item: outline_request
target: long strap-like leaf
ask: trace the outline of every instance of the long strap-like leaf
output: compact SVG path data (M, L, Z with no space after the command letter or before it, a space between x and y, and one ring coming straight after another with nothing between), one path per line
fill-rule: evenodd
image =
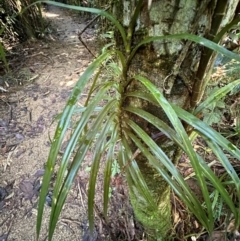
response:
M100 162L104 154L108 147L107 139L107 135L111 129L114 123L113 122L116 116L114 112L109 116L104 124L102 131L100 131L100 135L96 143L94 153L93 152L92 164L89 181L88 194L88 213L89 229L91 233L93 233L94 227L94 203L95 191L97 175L98 174ZM106 119L107 114L104 114Z
M37 240L40 233L43 212L45 200L48 190L48 188L52 174L55 162L63 139L73 113L75 108L75 105L86 84L89 80L95 71L102 63L106 58L112 54L111 50L110 52L105 53L100 56L91 64L90 64L86 70L79 79L72 92L70 96L62 114L55 133L50 151L46 165L45 172L43 177L44 181L42 184L38 208L37 225Z
M220 146L228 152L233 156L239 160L240 160L240 150L233 144L212 128L207 125L207 124L200 120L196 117L188 112L175 105L171 104L179 118L183 120L190 125L200 132L201 134L205 136L213 142L214 142Z
M142 198L145 200L149 207L155 208L157 207L152 195L147 185L139 168L135 159L131 160L133 156L133 154L131 150L127 140L126 137L128 137L128 132L127 134L125 129L125 134L122 138L122 151L124 155L122 158L124 160L122 168L126 169L127 175L127 180L129 185L130 191L134 185L137 188L141 194Z
M107 211L109 199L109 194L110 184L112 172L112 164L115 158L115 151L117 146L119 135L119 125L120 124L117 123L113 124L113 129L110 138L108 142L108 150L107 154L105 167L104 172L104 189L103 202L104 214L106 220L107 218Z
M70 189L74 178L75 177L80 166L86 155L86 154L90 147L92 143L95 139L97 134L101 130L102 126L102 124L106 116L104 111L108 108L109 111L117 101L113 99L112 103L110 102L106 107L102 113L100 113L95 121L92 125L92 128L89 129L85 135L81 140L79 144L79 148L76 154L68 171L67 177L66 177L64 181L57 197L56 197L54 209L52 209L51 218L50 216L49 236L49 240L51 240L57 221L65 200Z
M185 33L181 34L176 34L161 36L148 37L146 38L142 41L133 49L129 58L128 62L130 62L139 48L143 45L154 41L168 40L185 39L190 40L206 47L222 54L230 58L230 59L234 59L238 61L240 61L240 56L215 43L209 40L199 36Z
M155 158L150 153L147 148L142 145L141 143L133 134L129 133L129 135L138 147L150 162L168 183L186 204L189 208L197 217L206 228L211 232L212 225L209 221L209 217L211 221L211 212L207 217L205 212L202 210L200 202L197 199L186 184L183 178L171 161L156 143L138 126L133 122L129 119L128 123L130 126L144 142L149 147L151 152L154 153ZM171 177L163 167L164 165L171 174ZM174 179L171 178L174 177ZM173 180L176 179L176 181Z
M166 100L162 93L158 90L158 88L154 85L147 79L141 76L135 76L135 79L139 80L150 92L162 108L169 119L172 125L179 136L187 154L195 171L198 182L199 185L201 189L206 203L210 218L208 220L209 224L208 227L212 226L209 232L212 232L213 226L213 220L211 220L212 215L211 214L212 212L211 203L208 190L206 183L202 174L200 165L198 161L197 156L193 148L186 132L184 128L175 111L172 107L170 103Z

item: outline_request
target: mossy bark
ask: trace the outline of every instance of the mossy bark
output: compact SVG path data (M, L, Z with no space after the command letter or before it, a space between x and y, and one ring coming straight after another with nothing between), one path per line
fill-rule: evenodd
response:
M136 218L141 222L144 227L146 232L147 232L148 239L149 241L154 240L160 241L161 240L165 240L167 234L171 228L172 224L171 223L171 217L170 194L170 187L166 185L165 181L159 182L158 178L152 178L151 182L155 182L156 185L159 184L161 185L162 189L161 195L158 194L159 199L158 201L159 205L158 205L157 209L153 209L146 206L140 204L139 202L140 198L137 194L137 192L131 192L130 195L131 202Z

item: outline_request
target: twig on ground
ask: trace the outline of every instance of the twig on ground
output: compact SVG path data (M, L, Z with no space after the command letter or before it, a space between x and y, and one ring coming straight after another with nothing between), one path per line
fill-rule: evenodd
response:
M14 220L11 220L10 225L9 225L5 239L5 241L9 240L8 239L8 237L10 233L12 227L13 221Z

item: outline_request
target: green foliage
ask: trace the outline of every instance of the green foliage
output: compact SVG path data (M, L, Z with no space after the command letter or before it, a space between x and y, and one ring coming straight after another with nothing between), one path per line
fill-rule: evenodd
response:
M5 68L9 71L9 68L8 63L6 57L5 51L3 46L1 42L0 43L0 62L1 60L4 64Z
M231 95L234 95L240 92L240 84L239 84L233 88L231 92Z
M236 101L236 107L234 107L226 106L225 101L225 96L229 93L230 96L235 95L239 92L240 81L239 79L232 82L221 88L217 87L212 88L210 87L207 89L206 96L208 96L205 101L204 101L198 106L194 112L195 115L202 113L204 122L205 122L210 125L214 123L220 123L223 117L224 112L230 111L231 116L233 117L236 123L235 131L231 136L235 135L239 133L239 106Z
M0 61L2 61L4 65L6 70L9 71L8 63L6 57L6 52L4 46L8 41L10 39L16 41L21 40L25 40L28 38L36 37L40 37L43 30L43 23L40 6L35 4L32 8L28 9L26 7L31 3L35 1L31 0L22 0L20 1L14 0L12 1L1 1L0 4ZM22 15L24 7L26 12Z
M6 57L6 55L3 44L0 42L0 61L2 61L6 69L9 71L9 68L8 63ZM0 36L2 35L5 29L3 26L0 30ZM1 13L4 13L4 10L2 9L3 12Z
M214 123L220 123L220 122L222 119L223 114L223 110L225 107L225 105L224 98L213 102L209 105L203 111L203 121L210 125L211 125ZM211 96L214 95L214 91L215 92L220 88L216 87L211 90L210 88L207 89L206 94L207 96Z
M194 129L206 142L223 166L237 191L237 200L240 201L240 194L239 177L228 159L229 154L240 161L240 150L208 125L194 115L202 112L207 106L210 110L213 102L220 103L220 99L230 92L231 88L239 84L239 80L231 83L227 86L217 90L195 110L192 114L168 102L160 91L148 79L141 76L132 76L132 78L144 85L148 91L138 91L126 93L124 88L128 85L127 68L139 47L152 41L170 39L186 39L190 40L240 61L239 56L210 41L200 37L188 34L180 34L146 38L131 50L131 37L125 33L124 29L113 16L101 10L67 5L50 1L42 1L50 4L75 10L85 11L102 15L112 21L120 32L125 46L125 52L104 50L102 54L93 61L79 79L71 94L61 115L58 116L59 120L53 140L46 166L39 202L37 222L37 236L39 236L45 199L58 155L64 136L71 122L75 121L72 135L61 160L54 189L52 209L49 224L49 235L47 239L51 240L61 211L72 183L81 165L88 150L93 150L92 164L90 173L88 195L88 215L90 231L93 231L94 223L94 201L96 180L100 164L104 165L104 186L103 201L104 212L106 216L109 197L109 189L111 175L118 170L113 167L117 155L118 164L122 172L126 173L129 188L131 192L137 191L139 195L139 205L145 206L153 210L157 210L157 206L136 161L137 154L142 153L148 161L167 182L188 208L194 214L209 233L213 232L215 215L217 205L213 205L206 181L210 182L221 197L227 207L231 210L236 226L240 225L239 211L222 182L199 155L194 150L187 132L182 124L182 120ZM130 112L150 123L177 145L188 157L194 170L200 188L203 196L205 208L189 187L176 167L166 154L146 132L139 125L128 118ZM171 126L149 113L137 107L123 105L124 99L130 96L132 98L143 99L163 109L170 122ZM80 109L75 106L85 87L92 77L93 82L84 107ZM101 76L107 68L109 75L106 82L101 81ZM129 139L137 146L137 150L134 154L129 145Z
M114 158L112 165L111 176L114 177L115 175L120 173L121 172L120 167L117 160L115 159Z
M212 203L212 210L216 210L215 211L213 214L214 220L216 220L220 221L220 219L223 215L224 210L223 209L223 205L224 201L221 197L221 196L218 191L219 190L214 190L210 195L210 199ZM204 203L201 205L205 208L206 208L205 203Z
M4 14L0 14L1 18L0 19L0 23L4 30L4 39L13 38L15 41L20 40L25 40L28 38L35 38L39 37L39 33L41 33L44 29L42 16L40 6L34 3L34 0L22 0L20 1L14 0L10 1L3 1L1 5L4 12ZM33 3L32 8L27 8L31 3Z

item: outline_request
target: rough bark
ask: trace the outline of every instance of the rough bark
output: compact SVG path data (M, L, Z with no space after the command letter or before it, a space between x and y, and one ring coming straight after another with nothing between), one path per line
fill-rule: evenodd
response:
M170 101L186 109L194 108L200 101L214 62L214 56L212 52L189 41L183 40L176 40L172 41L157 41L141 48L134 57L129 66L127 74L128 79L137 74L144 76L153 82L165 96ZM214 0L156 0L154 1L143 1L141 12L136 24L132 43L132 47L146 36L158 36L171 34L184 33L196 34L211 39L233 18L238 1ZM137 191L131 193L132 204L137 218L142 222L145 227L151 234L154 240L164 240L171 227L170 188L163 179L148 163L142 156L137 159L139 167L147 183L155 198L158 205L158 210L151 210L139 204L139 196ZM119 0L113 9L115 14L127 29L129 26L135 8L138 2L133 0L125 1ZM128 98L124 105L131 105L143 108L168 123L166 116L163 111L144 101ZM175 163L178 161L175 159L177 148L168 140L163 140L159 139L158 143ZM151 137L159 131L132 115L129 117L139 124ZM132 79L125 91L141 90L145 88L138 82ZM202 63L205 57L206 63ZM132 149L134 150L134 146L132 143ZM116 42L120 45L121 41Z

